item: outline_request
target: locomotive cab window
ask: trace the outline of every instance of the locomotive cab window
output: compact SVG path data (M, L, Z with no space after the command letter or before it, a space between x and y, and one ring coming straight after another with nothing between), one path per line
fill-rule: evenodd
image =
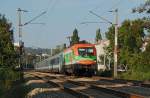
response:
M80 56L93 56L94 55L94 51L93 48L78 48L78 52Z

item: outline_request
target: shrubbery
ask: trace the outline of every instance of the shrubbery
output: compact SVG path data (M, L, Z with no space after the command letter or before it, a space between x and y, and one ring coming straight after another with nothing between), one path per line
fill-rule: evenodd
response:
M113 76L112 71L113 70L106 70L104 71L99 71L98 70L97 75L104 77L112 77Z
M22 78L22 73L20 72L15 71L9 68L1 67L0 70L0 97L2 95L7 91L13 86L13 82L18 80L19 82Z
M120 78L128 79L133 80L150 80L150 65L135 65L137 66L133 66L133 68L129 68L131 69L125 73L120 74Z

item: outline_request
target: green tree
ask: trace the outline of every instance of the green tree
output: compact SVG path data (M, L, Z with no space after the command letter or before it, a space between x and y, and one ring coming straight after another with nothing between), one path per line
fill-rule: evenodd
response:
M144 42L143 39L145 37L144 28L144 23L143 19L137 19L135 20L125 20L122 24L118 29L119 29L118 38L118 65L125 65L129 68L127 72L124 76L124 77L129 79L129 75L130 75L131 79L148 79L148 77L138 78L137 77L137 75L139 75L139 76L143 74L144 76L144 70L147 70L144 68L148 68L147 65L149 66L149 60L146 58L149 58L149 53L146 53L146 51L142 53L141 48ZM114 47L114 26L113 26L109 28L108 32L106 32L106 38L110 40L110 44L108 48L106 49L111 53L113 51ZM143 71L143 73L140 73L138 74L138 71ZM136 72L136 74L133 73ZM145 74L146 76L146 73Z
M122 64L127 64L127 62L131 56L131 55L135 53L139 53L141 51L140 49L143 43L143 40L142 40L145 35L144 34L143 21L140 19L132 21L128 20L125 20L119 28L118 39L118 47L119 55L118 53L119 57L118 56L119 60L119 63ZM110 44L109 48L110 50L108 51L112 52L114 48L114 27L112 27L114 26L110 27L108 32L106 32L106 38L110 40Z
M142 12L150 13L150 0L146 0L144 4L141 4L141 5L137 7L132 9L133 13L134 12L144 13Z
M62 50L63 48L63 50L67 48L66 43L64 43L63 46Z
M80 37L78 35L78 30L75 28L73 32L73 34L71 38L71 45L79 43Z
M13 66L15 62L15 53L13 43L13 30L11 28L11 23L9 23L7 19L6 19L4 15L0 15L0 65L3 66Z
M13 86L14 88L14 81L23 79L23 74L20 72L14 70L15 68L16 62L17 64L17 58L16 60L17 56L16 53L14 49L13 42L13 31L11 25L7 19L6 19L4 15L0 15L0 98L8 98L4 95L8 95L8 90L10 90ZM17 85L18 87L18 84Z
M96 44L99 40L103 40L102 39L101 33L99 28L97 31L96 29L96 36L95 40Z
M106 35L106 37L110 42L109 46L106 48L106 51L110 52L109 53L113 52L114 46L114 38L115 30L114 26L110 26L112 27L109 27L107 32L105 33Z
M150 14L150 0L146 0L144 4L142 4L139 6L132 9L132 12L135 13L137 12L141 14L142 13ZM144 17L143 20L144 20L144 24L143 25L148 31L150 34L150 17Z
M146 49L146 50L142 52L140 51L136 53L129 53L130 57L128 56L129 60L128 58L127 62L128 60L128 64L130 64L129 69L125 74L123 74L125 78L131 79L146 80L150 80L150 71L149 73L150 67L150 60L149 62L150 54L150 39L148 42L146 41L148 40L144 38L147 38L150 33L150 17L144 17L141 19L139 20L142 20L139 31L142 31L138 36L135 32L138 32L137 28L135 28L137 25L138 21L136 21L132 27L132 31L134 31L134 33L132 36L136 36L136 38L134 37L134 40L138 43L134 44L138 47L135 50L139 49L140 46L146 43L147 42ZM141 4L141 5L137 7L132 9L133 13L136 13L137 12L141 14L141 13L150 14L150 0L146 0L144 4ZM149 34L145 33L143 33L143 29L143 28L148 31ZM141 35L143 38L143 40L141 40Z

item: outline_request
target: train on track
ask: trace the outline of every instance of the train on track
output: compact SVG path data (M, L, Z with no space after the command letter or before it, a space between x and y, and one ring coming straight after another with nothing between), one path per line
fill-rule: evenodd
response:
M75 44L69 48L65 49L65 50L58 54L48 58L40 62L36 63L35 68L35 70L45 70L53 72L69 74L78 75L93 75L95 73L96 67L96 49L94 44Z

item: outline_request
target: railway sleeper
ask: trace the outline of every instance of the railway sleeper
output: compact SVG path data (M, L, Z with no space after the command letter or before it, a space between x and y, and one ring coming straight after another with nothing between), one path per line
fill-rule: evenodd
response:
M82 92L79 92L70 88L66 87L64 87L64 90L69 93L79 98L94 98L94 97L89 95Z
M128 93L116 90L107 88L100 87L95 85L91 85L92 88L97 89L103 92L113 94L111 95L115 95L119 97L126 98L145 98L145 97L140 95Z
M143 84L140 85L141 87L150 88L150 84L141 83Z
M74 84L77 85L86 86L90 86L91 88L99 90L105 93L107 93L123 98L145 98L145 97L140 95L128 93L116 90L107 88L101 87L98 86L93 84L93 85L87 83L77 82L70 80L68 80L69 82Z
M36 75L33 75L40 79L44 80L45 82L53 85L57 87L61 87L59 88L65 91L70 94L72 94L72 95L77 97L80 98L94 98L94 97L89 95L82 92L79 92L70 88L66 87L63 85L59 83L56 83L52 81L48 80Z

